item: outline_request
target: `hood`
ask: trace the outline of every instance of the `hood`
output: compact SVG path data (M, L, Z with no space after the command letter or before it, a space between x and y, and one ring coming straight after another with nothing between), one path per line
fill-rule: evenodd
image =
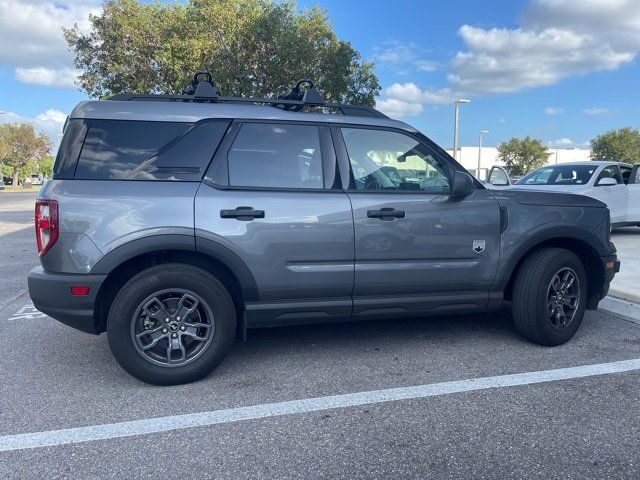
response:
M507 198L523 205L557 206L580 207L593 207L606 208L606 204L593 198L582 195L569 193L558 193L554 191L544 190L536 190L524 189L520 190L515 188L500 190L490 190L496 199L503 198Z

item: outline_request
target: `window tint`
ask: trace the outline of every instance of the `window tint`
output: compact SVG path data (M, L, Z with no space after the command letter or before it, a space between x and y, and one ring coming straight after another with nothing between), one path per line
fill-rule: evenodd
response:
M182 123L104 120L92 120L83 145L75 175L75 179L156 179L153 168L157 163L159 151L190 128L192 124ZM173 165L182 168L196 167L190 164L189 158L186 154L182 159L185 165ZM167 179L171 179L173 175L169 174Z
M635 167L634 170L633 174L630 179L630 183L640 184L640 167Z
M53 179L71 179L73 178L79 156L87 130L88 121L79 119L75 119L68 122L64 131L64 135L57 154L53 169Z
M618 185L623 183L619 173L618 169L615 165L611 165L604 168L599 175L596 183L604 178L613 178L617 181Z
M355 181L356 190L394 190L423 191L433 193L450 193L450 184L445 168L426 146L406 135L400 133L380 130L355 129L345 128L342 131L349 157Z
M532 172L518 181L518 184L535 185L583 185L589 182L590 179L597 168L597 165L557 165L549 167L543 167Z
M622 179L625 184L629 184L630 178L632 171L632 167L623 165L619 165L620 172L622 176Z
M323 188L322 163L318 128L314 126L278 124L243 124L228 154L229 185L233 186L279 188Z

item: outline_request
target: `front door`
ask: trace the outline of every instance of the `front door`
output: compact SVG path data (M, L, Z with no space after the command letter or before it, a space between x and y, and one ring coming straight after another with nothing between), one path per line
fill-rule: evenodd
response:
M456 167L442 151L415 136L400 131L368 128L334 128L334 139L338 135L338 154L348 157L340 163L350 165L350 184L347 191L353 208L355 236L354 316L378 311L382 314L455 309L463 311L486 307L498 265L500 245L500 210L497 202L481 185L468 197L451 196L452 176Z
M198 191L195 208L196 241L199 249L204 250L207 241L217 243L232 251L246 265L255 281L258 298L247 301L247 316L250 324L284 323L298 319L321 320L336 316L349 316L351 312L351 296L353 285L353 224L350 201L341 188L333 189L336 165L329 127L310 124L247 122L233 125L238 134L228 134L218 152L205 182Z

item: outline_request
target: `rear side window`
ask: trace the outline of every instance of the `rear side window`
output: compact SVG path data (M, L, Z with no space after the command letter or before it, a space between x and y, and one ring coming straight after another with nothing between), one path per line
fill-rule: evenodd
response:
M69 121L65 129L63 138L59 147L54 165L52 178L57 179L72 179L75 171L78 157L82 147L85 136L87 132L87 128L88 122L80 119L75 119Z
M323 177L319 130L317 126L307 125L269 124L258 124L244 123L241 128L228 154L229 185L239 187L287 188L304 189L323 189Z
M85 138L75 173L74 179L113 180L200 180L226 129L228 121L208 121L195 124L188 123L108 120L91 120Z

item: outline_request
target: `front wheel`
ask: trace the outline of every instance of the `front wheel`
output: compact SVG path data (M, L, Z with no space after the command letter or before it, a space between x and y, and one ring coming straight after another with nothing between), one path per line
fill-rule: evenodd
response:
M162 264L142 271L127 282L113 301L108 318L107 330L110 347L114 356L123 369L135 377L145 382L160 385L170 385L191 382L208 374L223 360L235 337L236 315L232 299L223 285L211 274L191 265L179 264Z
M514 322L517 329L528 340L546 346L555 346L565 343L573 337L582 322L586 306L587 296L587 277L581 261L573 252L558 248L544 248L533 253L524 262L518 272L514 286L512 302L512 310Z

